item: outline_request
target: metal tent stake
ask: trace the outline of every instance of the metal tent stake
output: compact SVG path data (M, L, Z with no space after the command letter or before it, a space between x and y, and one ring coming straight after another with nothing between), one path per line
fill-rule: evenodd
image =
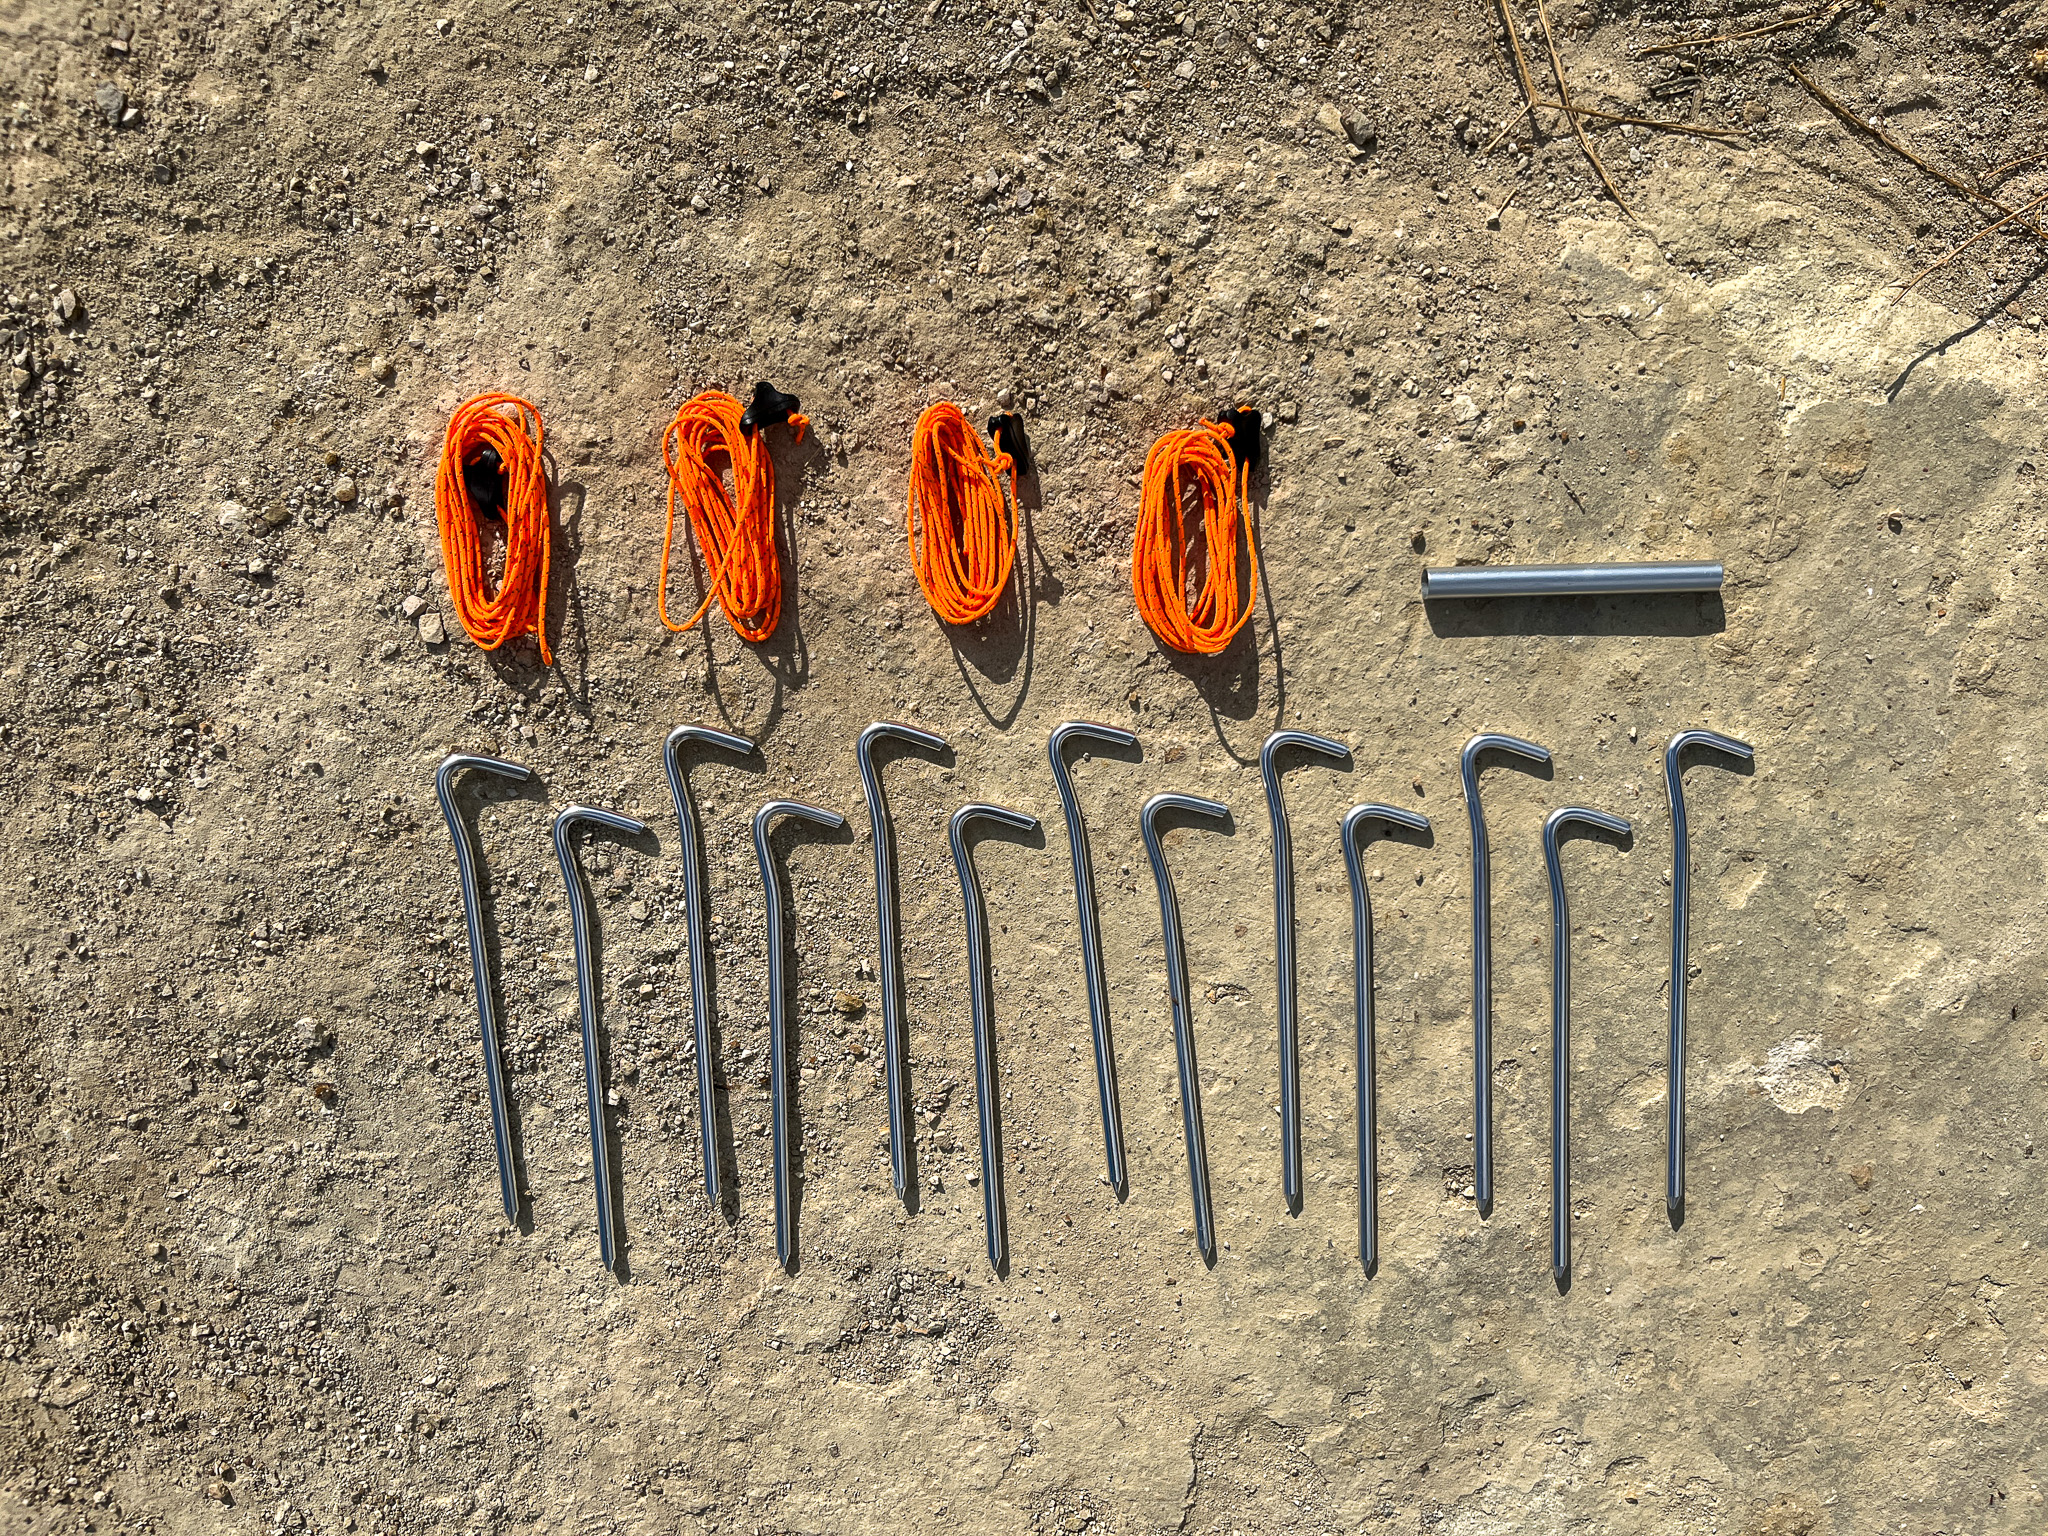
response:
M1341 835L1353 900L1359 1178L1359 1257L1366 1274L1372 1275L1378 1268L1376 1030L1373 970L1373 920L1369 893L1360 857L1366 825L1377 820L1428 835L1432 828L1428 819L1420 814L1386 805L1366 804L1353 807L1343 819Z
M1477 758L1490 749L1538 766L1546 766L1552 761L1548 750L1532 742L1504 734L1482 733L1469 740L1461 753L1461 773L1471 835L1473 890L1474 1062L1474 1185L1477 1209L1483 1217L1490 1213L1493 1202L1491 1067L1491 981L1490 852L1479 794Z
M711 1020L708 974L706 907L699 850L700 836L695 806L682 770L682 748L694 743L715 746L742 756L754 754L755 745L746 738L709 727L680 726L671 731L664 742L663 759L680 826L686 895L685 938L690 979L695 1047L697 1058L702 1150L706 1196L715 1206L723 1198L716 1144L716 1076L710 1028Z
M1072 721L1055 726L1048 739L1048 755L1063 810L1070 846L1108 1176L1119 1201L1129 1194L1113 1042L1110 1027L1090 852L1084 820L1063 751L1069 740L1094 741L1128 750L1139 748L1138 738L1128 731L1095 723Z
M571 839L577 826L585 824L604 827L628 836L642 836L649 830L643 822L594 807L571 805L560 811L553 824L553 841L570 906L578 993L601 1260L607 1272L617 1268L613 1186L604 1130L596 1022L600 986L592 967L588 895Z
M788 1111L788 1074L785 1005L786 978L783 954L783 909L769 839L774 821L783 817L798 818L834 831L845 827L845 819L833 812L790 801L770 801L757 811L751 823L758 865L764 889L769 967L769 1009L773 1167L777 1247L779 1262L788 1270L794 1251L794 1193L791 1180Z
M1552 1230L1551 1261L1552 1278L1562 1287L1568 1284L1571 1266L1570 1204L1570 972L1569 949L1570 921L1559 856L1559 839L1564 830L1575 825L1594 827L1619 837L1631 836L1631 824L1623 818L1583 807L1565 807L1552 812L1545 822L1542 835L1553 917Z
M1289 1213L1299 1214L1302 1204L1299 1056L1294 933L1294 898L1291 840L1276 762L1279 751L1295 747L1348 768L1352 758L1343 744L1296 729L1272 732L1261 749L1260 764L1271 828L1274 883L1283 1194Z
M1159 897L1174 1029L1184 1131L1198 1248L1207 1264L1216 1263L1216 1239L1209 1183L1186 962L1177 898L1155 820L1161 811L1174 810L1215 818L1229 825L1231 812L1223 803L1189 795L1170 793L1152 796L1141 809L1141 828Z
M1673 737L1665 751L1665 776L1674 837L1673 869L1672 964L1669 1005L1667 1120L1667 1214L1674 1226L1683 1222L1685 1203L1686 1046L1689 925L1689 835L1683 791L1681 756L1689 746L1716 750L1753 765L1754 749L1740 740L1708 730L1687 730Z
M879 771L871 758L874 746L891 739L938 754L949 750L946 742L935 734L901 723L875 722L861 732L855 748L873 835L873 856L878 916L878 945L883 1008L887 1103L894 1188L900 1200L908 1196L910 1137L901 980L894 881L895 854L892 828Z
M988 820L1022 831L1038 831L1039 823L1033 817L989 804L969 804L956 811L950 821L949 837L965 905L986 1247L991 1269L1002 1274L1007 1258L1006 1210L1003 1195L999 1107L994 1068L994 1049L986 906L966 839L967 828L975 821Z
M536 776L525 766L481 755L452 754L439 765L436 776L436 793L456 851L484 1056L494 1144L504 1212L509 1225L518 1221L519 1198L510 1142L507 1101L498 1028L481 928L480 897L472 839L454 804L453 777L467 768L489 773L523 784Z

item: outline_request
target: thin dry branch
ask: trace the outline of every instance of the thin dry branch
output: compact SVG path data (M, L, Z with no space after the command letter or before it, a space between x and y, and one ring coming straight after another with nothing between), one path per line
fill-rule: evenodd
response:
M1531 114L1533 123L1534 104L1537 98L1527 61L1521 46L1513 18L1508 9L1507 0L1496 0L1498 10L1502 20L1510 46L1518 80L1524 95L1525 110ZM1541 131L1540 123L1536 123L1537 130Z
M1811 94L1844 122L1871 137L1924 172L1972 200L1988 203L2003 214L2013 212L2010 207L1956 176L1929 163L1909 148L1892 137L1882 128L1859 116L1828 92L1815 80L1790 59L1783 59L1786 68Z
M1856 0L1842 0L1834 5L1744 31L1645 47L1634 51L1632 56L1638 58L1687 50L1758 37L1793 28L1818 19L1831 20Z
M1602 184L1623 212L1637 222L1641 222L1615 185L1587 136L1579 117L1579 109L1573 104L1568 79L1547 18L1547 9L1543 0L1537 0L1539 22L1557 80L1562 109L1583 152L1597 173Z
M1740 130L1716 128L1615 114L1591 108L1575 102L1570 110L1582 116L1604 121L1667 131L1717 140L1744 139L1748 135ZM1537 106L1561 109L1558 104L1538 101Z
M1781 60L1797 81L1844 122L1865 133L1912 164L1975 203L1986 203L2003 215L1913 278L1893 301L1894 306L1923 279L1943 267L1991 233L2014 220L2038 238L2048 239L2039 222L2021 217L2048 200L2048 196L2016 208L1928 162L1874 124L1862 118L1830 94L1789 58Z
M1965 251L2007 224L2021 218L2021 215L2048 202L2048 193L2022 205L1960 244L1906 283L1892 301L1894 307L1924 279L1946 266Z
M1526 102L1500 129L1496 134L1479 153L1479 157L1483 158L1493 150L1520 122L1525 116L1533 118L1533 108Z
M1575 103L1573 110L1584 116L1604 121L1666 131L1720 141L1744 139L1750 136L1744 130L1726 129L1614 114ZM1478 153L1479 158L1485 158L1533 109L1525 104ZM1538 100L1534 107L1563 111L1561 104Z
M1990 180L2000 178L2010 172L2048 157L2048 150L2043 150L2004 163L1991 169L1979 178L1980 184Z

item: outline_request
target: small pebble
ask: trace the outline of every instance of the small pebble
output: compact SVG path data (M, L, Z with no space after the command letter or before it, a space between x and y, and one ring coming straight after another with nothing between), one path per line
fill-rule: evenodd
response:
M584 78L586 82L595 83L600 77L600 72L598 66L593 63L587 66L584 72Z
M438 613L430 611L420 617L418 624L418 632L423 642L431 646L443 643L447 637L444 622Z
M335 502L346 505L356 501L358 494L358 488L355 480L348 476L343 476L334 483L331 494Z
M370 359L370 370L373 377L380 382L389 382L395 372L390 358L378 353Z

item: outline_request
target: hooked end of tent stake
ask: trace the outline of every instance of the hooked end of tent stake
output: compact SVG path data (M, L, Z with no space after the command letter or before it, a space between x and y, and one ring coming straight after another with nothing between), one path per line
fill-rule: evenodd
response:
M800 403L797 396L780 392L768 381L757 381L751 403L742 414L740 426L743 435L749 437L766 427L787 422L791 416L799 411Z
M1000 451L1011 456L1017 476L1030 476L1033 472L1031 450L1022 415L1014 412L1001 412L989 418L988 429Z
M1242 469L1256 472L1264 460L1261 413L1254 407L1240 406L1220 413L1219 421L1233 428L1229 443L1230 450Z

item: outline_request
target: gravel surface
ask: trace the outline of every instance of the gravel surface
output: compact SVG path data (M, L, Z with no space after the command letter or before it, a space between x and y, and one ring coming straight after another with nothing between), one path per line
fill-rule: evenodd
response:
M2044 1384L2035 1124L2043 1074L2043 560L2040 240L2015 220L1895 299L1919 271L2048 188L2048 125L2048 6L1841 5L1752 38L1644 52L1799 18L1809 6L1511 8L1537 96L1559 101L1546 22L1581 106L1740 132L1724 140L1588 119L1617 207L1557 108L1527 118L1497 8L802 4L717 12L663 4L76 8L29 1L0 14L0 295L12 386L0 457L0 785L17 855L0 868L0 1510L12 1532L812 1531L2017 1533L2041 1528ZM800 395L812 432L774 435L790 588L770 642L660 626L661 426L690 393L765 379ZM1127 562L1147 444L1237 402L1268 415L1255 622L1213 661L1163 652L1133 612ZM545 414L556 520L550 668L530 641L479 653L449 606L431 504L440 433L460 399L501 388ZM983 625L951 632L923 604L904 541L910 425L939 398L1026 413L1039 465L1011 596ZM872 866L852 741L878 717L938 730L951 755L891 757L916 1141L913 1210L890 1187ZM1143 751L1081 761L1132 1169L1127 1201L1106 1185L1067 844L1043 743L1073 717L1129 726ZM1042 838L984 838L1011 1263L991 1274L984 1250L964 921L944 820L970 797L1036 814ZM1755 773L1692 769L1691 1189L1679 1229L1662 1205L1671 848L1661 747L1697 725L1754 742ZM1434 843L1376 841L1382 1263L1358 1268L1350 909L1337 820L1370 799L1428 814ZM1270 839L1256 757L1281 725L1337 736L1353 764L1290 772L1303 1038L1304 1209L1281 1203ZM1233 826L1173 830L1221 1245L1212 1269L1193 1246L1160 917L1136 813L1167 788L1223 799ZM602 969L603 1091L626 1249L618 1278L599 1268L568 911L547 828L574 801L645 818L647 837L586 842ZM799 1154L799 1261L777 1266L769 1175L765 910L748 817L785 795L846 813L848 833L782 832ZM531 764L527 789L467 780L527 1210L502 1222L459 888L432 774L457 749ZM725 1209L704 1199L679 849L659 743L686 721L747 733L759 755L689 759L706 845ZM1574 971L1574 1273L1549 1276L1550 923L1538 828L1566 802L1629 816L1633 843L1567 845ZM1457 752L1480 729L1542 741L1553 775L1491 769L1497 1206L1473 1200L1470 849ZM1722 596L1422 605L1425 564L1719 558Z

